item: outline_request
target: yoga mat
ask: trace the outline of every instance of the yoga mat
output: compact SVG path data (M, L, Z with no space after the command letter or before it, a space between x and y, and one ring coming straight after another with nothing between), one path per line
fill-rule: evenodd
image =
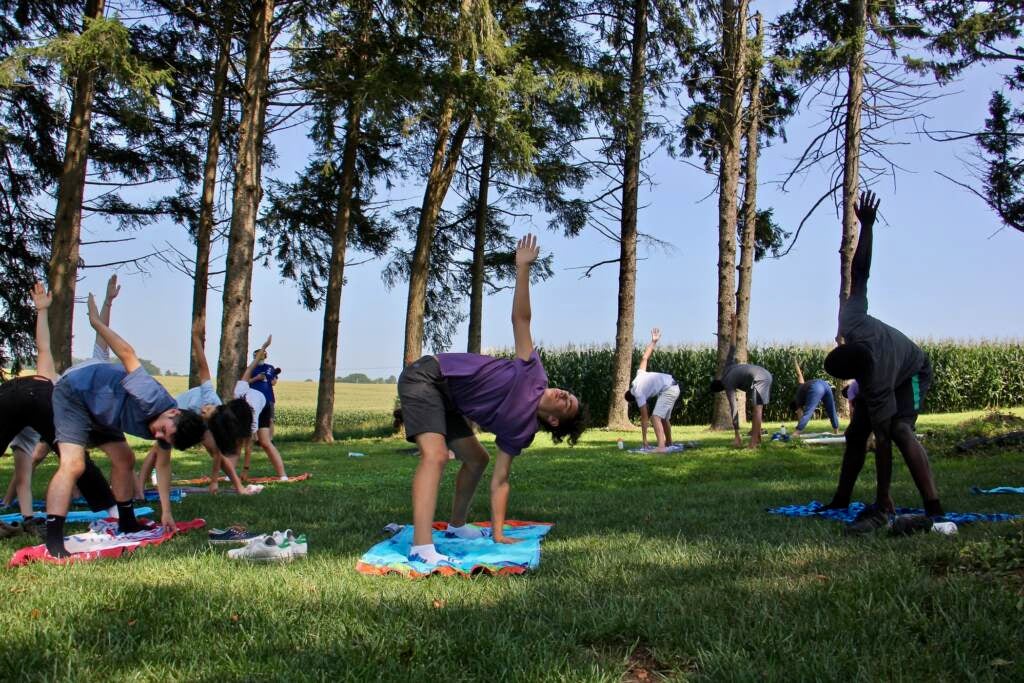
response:
M209 495L210 493L208 486L184 486L173 491L180 491L181 497L192 495ZM228 486L221 486L218 491L218 495L235 495L238 493L230 483ZM262 485L254 485L257 494L266 488ZM156 494L156 490L146 489L146 495L148 501L151 493Z
M12 567L22 566L34 561L55 564L66 564L95 560L101 558L115 558L144 546L161 544L178 533L184 533L204 526L206 522L202 518L177 523L178 532L166 531L162 526L156 525L149 529L129 534L117 534L117 521L109 518L92 523L88 533L73 535L65 538L65 548L73 554L67 558L54 558L47 552L45 544L22 548L15 552L7 566Z
M805 436L799 438L799 442L810 445L840 445L845 444L845 435L833 435L829 434L824 436L815 436L808 438Z
M983 488L975 486L971 488L971 493L985 495L1012 494L1017 494L1024 495L1024 487L1001 486L990 488Z
M412 543L413 525L397 526L398 530L392 537L373 546L357 563L356 568L360 573L371 575L399 574L413 580L435 574L446 576L468 576L478 573L501 575L522 574L539 566L541 553L540 542L554 524L537 522L507 521L505 527L507 536L524 540L514 544L496 544L488 537L471 540L445 538L444 534L447 524L439 521L434 524L433 540L438 552L454 557L453 566L432 566L407 560ZM481 523L474 526L489 527L489 523Z
M69 511L66 517L66 522L70 523L81 522L90 522L107 519L109 515L107 511L94 512L86 511ZM0 521L8 523L16 521L21 521L22 517L20 513L14 513L0 516ZM153 513L152 507L142 507L134 509L137 516L148 515ZM45 519L45 512L37 512L33 515L35 519Z
M791 505L767 508L768 513L792 517L807 517L822 518L849 523L853 521L858 513L867 506L861 502L852 502L848 508L836 510L818 511L824 504L813 500L805 505ZM1007 513L973 513L947 512L936 521L951 521L959 525L977 522L999 522L1020 519L1022 515ZM907 508L896 508L895 515L915 514L924 515L923 509Z
M660 453L656 451L657 447L656 446L652 446L645 448L628 449L628 452L633 453L640 453L661 455L671 453L682 452L687 449L686 445L677 443L667 447L666 451Z
M303 481L312 477L312 473L307 472L295 476L289 477L286 482L282 481L276 477L252 477L242 481L244 483L257 484L290 483ZM204 476L198 478L173 480L172 484L185 486L208 485L211 480L209 476ZM218 480L226 483L230 480L226 477L222 477Z

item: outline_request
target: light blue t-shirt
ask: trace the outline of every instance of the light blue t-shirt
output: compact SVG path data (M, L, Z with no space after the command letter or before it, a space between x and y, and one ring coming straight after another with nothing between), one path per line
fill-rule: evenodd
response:
M178 395L175 400L179 408L185 410L190 410L199 413L202 407L206 405L220 406L222 403L213 386L211 380L206 380L200 385L190 389Z
M168 392L141 367L127 374L123 366L101 362L88 364L72 369L65 374L60 381L69 385L87 410L94 424L104 429L123 432L142 438L152 439L148 426L151 421L165 411L176 407L175 401Z

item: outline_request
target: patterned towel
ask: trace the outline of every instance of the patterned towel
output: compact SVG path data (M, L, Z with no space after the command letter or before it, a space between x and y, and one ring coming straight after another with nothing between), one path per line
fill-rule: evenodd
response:
M90 522L107 519L108 515L107 511L94 512L84 511L69 511L66 517L66 522L72 523L83 522ZM8 523L16 521L21 521L22 517L19 513L14 513L0 516L0 521ZM141 507L135 509L136 516L150 515L154 512L152 507ZM45 519L45 512L36 512L33 518L40 519Z
M455 559L453 566L432 567L423 563L408 561L408 554L412 544L413 526L388 525L397 531L392 537L373 546L356 564L357 571L370 575L399 574L411 579L423 578L432 574L447 576L468 576L478 573L501 575L524 573L539 566L541 552L540 542L554 524L537 522L507 521L505 527L507 536L524 540L514 544L496 544L488 537L472 540L444 538L445 523L435 521L433 539L437 551ZM490 527L490 523L481 523L475 526Z
M117 520L109 518L92 523L88 533L65 537L65 547L72 555L68 558L54 558L47 552L45 544L23 548L15 552L9 563L9 567L22 566L34 561L55 564L67 564L105 558L115 558L144 546L161 544L175 535L203 527L206 523L202 518L177 523L178 532L167 531L161 526L155 525L148 529L138 532L126 534L117 534Z
M824 504L813 500L806 505L791 505L768 508L766 511L772 514L794 517L809 517L822 518L849 523L853 521L858 513L867 506L861 502L854 502L846 509L818 511ZM937 521L951 521L959 525L977 522L999 522L1020 519L1022 515L1006 513L968 513L948 512L940 518L936 518ZM914 514L919 515L924 515L923 509L905 508L896 508L896 515Z
M971 493L976 494L988 495L1007 494L1019 494L1024 495L1024 487L999 486L987 489L975 486L971 488Z
M686 444L675 443L665 449L667 450L661 453L656 453L657 446L650 446L646 448L629 449L628 452L633 453L658 454L658 455L670 453L682 452L688 448Z
M307 472L295 476L291 476L285 483L276 477L252 477L246 480L245 483L256 484L289 483L304 481L312 477L312 473ZM185 486L208 485L211 480L209 476L204 476L198 478L173 480L172 484ZM221 477L220 481L226 482L230 480L226 477Z

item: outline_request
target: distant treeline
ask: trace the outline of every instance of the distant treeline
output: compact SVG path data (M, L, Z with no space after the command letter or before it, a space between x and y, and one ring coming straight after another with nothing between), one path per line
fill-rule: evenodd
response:
M386 378L371 378L362 373L354 373L345 376L336 378L336 383L361 384L396 384L397 380L396 376L392 375Z

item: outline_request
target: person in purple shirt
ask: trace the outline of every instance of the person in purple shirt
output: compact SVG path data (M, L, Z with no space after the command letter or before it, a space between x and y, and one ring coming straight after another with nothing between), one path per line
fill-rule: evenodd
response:
M397 384L407 439L419 446L420 460L412 483L414 538L408 559L433 565L450 560L437 551L431 539L439 483L451 451L462 464L457 477L452 513L446 535L455 538L481 538L483 531L466 523L469 504L490 458L467 421L472 420L484 430L495 434L498 451L491 483L492 540L497 543L511 543L515 540L503 535L510 489L509 476L512 460L531 444L538 429L549 431L555 444L565 439L573 446L586 426L587 410L571 392L549 387L546 373L532 341L529 289L530 268L540 253L535 236L528 234L518 242L515 256L516 280L512 311L515 357L511 360L470 353L443 353L418 359L403 371Z

